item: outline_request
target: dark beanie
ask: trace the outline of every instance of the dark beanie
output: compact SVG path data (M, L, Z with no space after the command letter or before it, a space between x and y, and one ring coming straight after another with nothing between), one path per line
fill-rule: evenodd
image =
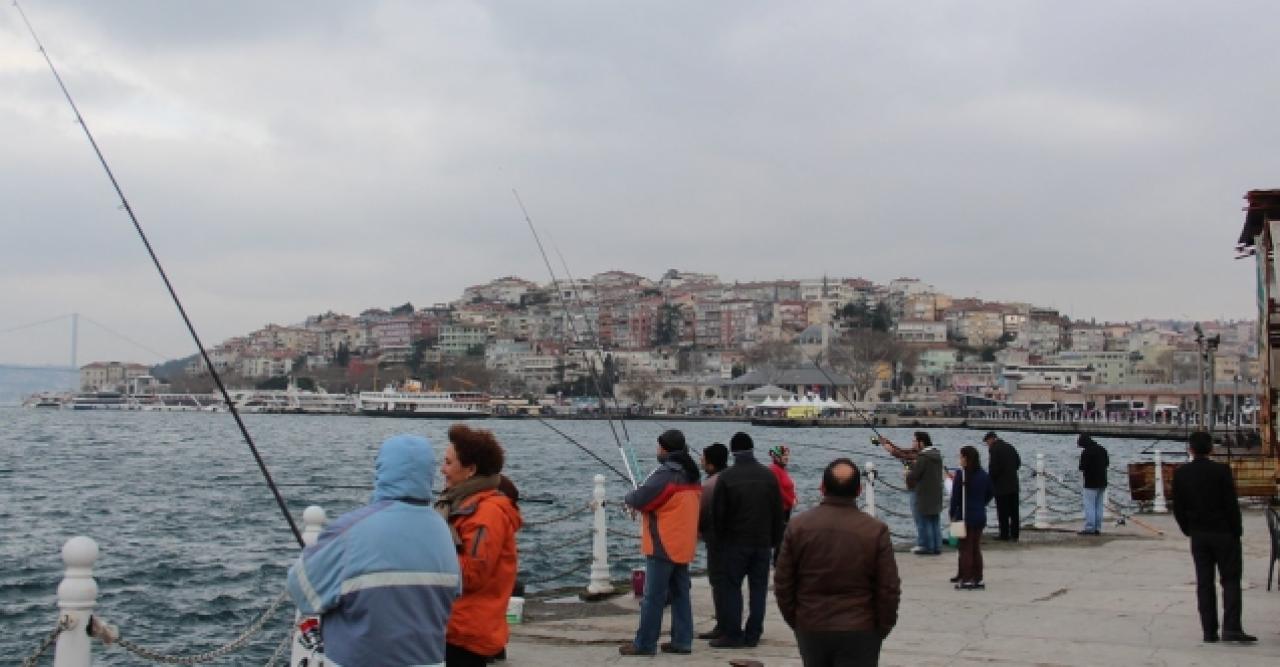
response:
M687 449L685 438L681 431L675 429L671 429L662 433L658 438L658 443L664 450L669 452L676 451L683 451Z
M744 432L737 432L732 437L730 441L730 449L734 452L749 450L753 450L754 444L752 438Z

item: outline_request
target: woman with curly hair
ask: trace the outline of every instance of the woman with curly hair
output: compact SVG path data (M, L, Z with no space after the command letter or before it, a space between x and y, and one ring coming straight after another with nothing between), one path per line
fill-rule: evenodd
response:
M446 488L434 505L451 528L462 577L462 591L454 604L446 635L446 665L453 667L482 666L504 650L509 635L505 614L517 575L516 531L523 525L521 515L510 497L502 492L504 451L491 432L456 423L448 431L448 444L440 467Z

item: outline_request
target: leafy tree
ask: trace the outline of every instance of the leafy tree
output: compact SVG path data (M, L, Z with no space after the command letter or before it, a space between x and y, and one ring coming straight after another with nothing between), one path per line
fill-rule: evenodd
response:
M654 336L654 346L668 346L677 343L679 339L680 328L683 318L679 304L662 304L658 310Z
M340 367L345 368L347 367L350 361L350 352L345 341L339 344L335 357L335 364Z
M274 376L266 380L260 382L255 385L255 388L261 390L282 390L286 389L289 383L288 377L284 376Z
M745 374L746 370L745 366L741 363L734 363L731 367L731 379L735 379Z
M409 315L413 314L415 310L411 302L407 302L399 306L394 307L390 310L390 314L394 316L401 315Z
M410 370L416 374L421 368L425 357L425 353L429 346L429 340L421 339L413 342L412 350L407 364Z
M317 383L312 377L302 377L296 379L295 384L299 390L315 392L317 389Z

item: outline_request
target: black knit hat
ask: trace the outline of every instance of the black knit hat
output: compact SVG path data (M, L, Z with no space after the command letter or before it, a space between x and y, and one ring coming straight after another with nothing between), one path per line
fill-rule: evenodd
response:
M664 450L669 452L676 451L683 451L687 449L685 438L681 431L675 429L671 429L662 433L657 439L658 443Z

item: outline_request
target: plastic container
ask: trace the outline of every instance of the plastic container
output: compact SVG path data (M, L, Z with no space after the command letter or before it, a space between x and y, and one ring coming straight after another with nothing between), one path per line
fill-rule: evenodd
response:
M521 624L523 620L523 610L525 599L522 597L514 596L509 599L507 608L506 617L508 624Z
M644 592L646 572L643 568L637 568L632 571L631 579L632 587L634 596L638 598L643 596Z

